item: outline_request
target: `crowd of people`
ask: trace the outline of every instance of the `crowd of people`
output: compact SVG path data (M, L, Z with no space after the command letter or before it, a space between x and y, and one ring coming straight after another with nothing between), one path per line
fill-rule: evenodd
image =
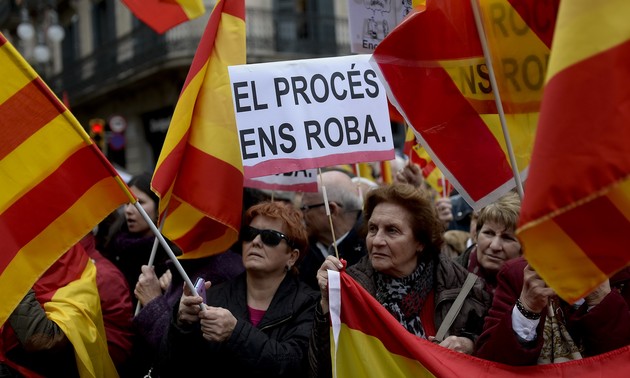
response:
M191 279L202 278L205 289L192 293L161 247L154 246L154 236L135 206L127 205L117 211L72 249L85 251L95 264L97 285L109 353L121 377L166 377L206 375L211 368L213 376L332 377L328 280L328 270L344 271L377 300L409 333L449 349L488 360L518 366L557 363L601 354L630 344L630 267L619 272L574 305L564 302L526 262L516 231L522 201L514 191L475 212L457 194L445 198L424 183L419 167L409 163L394 174L394 183L359 187L359 179L342 167L328 167L318 178L318 192L295 193L287 199L275 199L258 190L244 189L243 219L238 242L222 254L180 262ZM62 328L46 316L37 284L25 297L0 330L4 342L0 351L0 377L19 377L26 368L47 376L78 376L77 359L72 353L72 345ZM150 189L150 173L134 176L128 184L149 216L157 222L158 199ZM455 310L450 309L461 294L464 302ZM31 361L35 359L52 363L48 367Z

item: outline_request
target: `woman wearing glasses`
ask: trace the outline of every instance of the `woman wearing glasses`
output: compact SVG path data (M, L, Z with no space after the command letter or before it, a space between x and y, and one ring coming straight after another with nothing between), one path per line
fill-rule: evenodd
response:
M298 279L296 264L302 256L307 246L307 238L300 211L289 204L278 202L263 202L248 209L245 216L245 226L241 232L243 264L246 270L242 275L216 286L210 286L210 282L206 282L206 295L205 310L201 310L202 297L191 293L186 287L178 305L174 308L173 319L162 346L160 376L192 376L196 374L206 374L219 377L226 376L297 377L306 375L308 343L314 317L314 309L320 295Z

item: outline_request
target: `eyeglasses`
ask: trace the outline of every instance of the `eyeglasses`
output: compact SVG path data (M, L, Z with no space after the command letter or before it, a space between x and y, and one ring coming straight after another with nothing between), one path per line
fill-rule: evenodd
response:
M325 206L326 203L325 202L323 203L316 204L310 205L302 205L300 208L301 211L304 212L305 212L313 208L322 207L320 206Z
M269 229L261 230L250 226L246 226L241 233L241 238L243 241L250 242L254 240L259 234L263 243L268 246L273 247L277 246L281 242L283 238L290 247L294 247L292 241L284 234L278 231Z

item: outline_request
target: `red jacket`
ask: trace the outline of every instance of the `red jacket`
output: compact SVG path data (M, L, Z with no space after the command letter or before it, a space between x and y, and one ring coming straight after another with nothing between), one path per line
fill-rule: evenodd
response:
M537 339L527 344L521 343L512 328L511 313L522 289L524 276L523 270L528 262L521 257L506 262L497 276L497 284L492 306L485 320L483 331L475 346L475 355L481 358L516 366L529 365L536 365L543 343L544 311L537 329ZM626 287L626 283L630 278L630 270L625 269L610 279L612 291L601 303L588 312L586 303L573 312L568 304L564 312L568 315L567 328L576 342L580 342L584 348L583 356L591 356L611 351L630 344L630 312L628 303L629 297L626 291L621 295L619 289Z

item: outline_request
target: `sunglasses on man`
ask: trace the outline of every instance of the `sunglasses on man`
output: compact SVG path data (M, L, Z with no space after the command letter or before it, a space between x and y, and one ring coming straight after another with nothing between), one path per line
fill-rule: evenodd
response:
M274 230L266 229L262 230L249 226L245 226L241 232L241 238L243 241L250 242L254 240L259 234L263 243L268 246L273 247L277 246L280 242L284 239L291 248L293 248L293 242L284 234L278 231Z

